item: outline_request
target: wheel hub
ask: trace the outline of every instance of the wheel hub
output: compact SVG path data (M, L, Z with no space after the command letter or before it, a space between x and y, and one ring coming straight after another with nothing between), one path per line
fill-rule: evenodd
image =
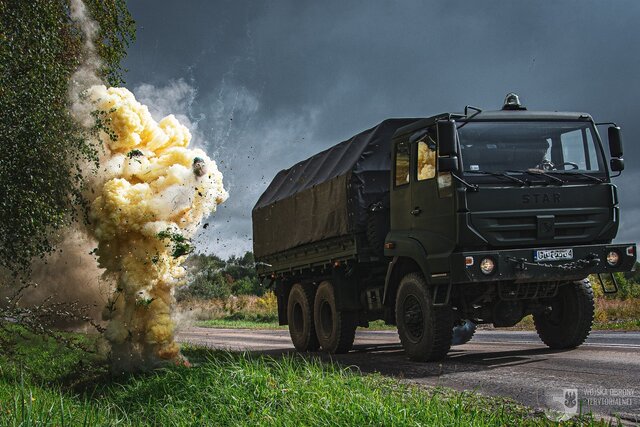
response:
M293 318L290 326L293 331L298 334L302 333L304 327L303 326L304 319L303 318L303 311L302 307L300 303L295 303L293 307Z
M333 313L330 305L327 301L323 301L321 306L320 313L321 326L322 330L321 332L323 337L327 338L331 335L333 328Z
M407 334L412 341L416 342L420 340L424 332L424 318L422 308L417 298L413 295L408 295L403 302L404 320L407 330Z

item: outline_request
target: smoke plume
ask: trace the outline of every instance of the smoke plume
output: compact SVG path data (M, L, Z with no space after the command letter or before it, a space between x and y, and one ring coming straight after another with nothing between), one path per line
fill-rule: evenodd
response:
M147 107L139 103L126 88L104 87L99 76L101 64L93 42L99 30L81 0L70 0L71 17L84 34L83 61L71 78L69 93L71 114L86 129L98 127L97 143L100 154L99 170L87 166L85 173L89 185L85 195L90 203L88 234L98 243L95 252L103 280L113 284L102 314L103 320L108 321L104 337L111 343L114 370L129 370L154 366L165 361L181 362L182 358L174 338L175 323L172 318L175 288L184 282L185 271L182 265L191 250L190 240L205 217L212 213L228 196L216 164L201 150L188 148L192 133L171 114L156 123ZM77 242L76 247L87 247Z
M99 266L106 269L106 275L114 277L117 283L116 289L103 313L104 319L110 321L104 336L111 342L115 364L127 370L131 366L150 366L161 360L179 360L179 347L173 340L175 326L171 316L175 287L184 282L185 270L181 265L190 251L190 240L205 217L211 213L228 197L216 164L201 150L188 148L191 137L189 130L170 115L156 123L145 106L141 105L127 89L92 86L88 92L88 99L100 113L104 129L101 133L101 140L108 154L100 169L100 179L96 179L95 194L90 211L91 230L98 242L97 251Z

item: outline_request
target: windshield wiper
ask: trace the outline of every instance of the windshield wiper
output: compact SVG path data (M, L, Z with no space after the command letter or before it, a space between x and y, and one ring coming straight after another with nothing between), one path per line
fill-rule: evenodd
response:
M511 181L516 182L522 185L528 185L525 181L507 174L505 173L496 172L479 170L472 170L468 171L464 171L465 175L466 173L475 174L483 174L493 176L500 178L503 178Z
M547 173L546 172L539 169L527 169L525 170L508 170L505 172L518 173L525 173L534 176L544 176L560 184L561 185L565 183L565 181L559 178Z
M564 171L554 170L556 171L549 171L546 173L553 174L574 175L575 175L587 178L599 183L601 183L605 182L604 180L595 176L580 172Z

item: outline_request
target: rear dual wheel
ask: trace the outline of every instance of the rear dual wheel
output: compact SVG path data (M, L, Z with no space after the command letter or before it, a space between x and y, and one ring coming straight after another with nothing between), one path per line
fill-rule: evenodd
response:
M317 351L320 345L315 330L313 315L314 299L314 288L310 285L305 285L298 283L293 285L289 294L287 310L287 315L290 335L295 348L298 352L313 351Z
M314 310L315 329L319 343L323 350L330 353L346 353L352 348L354 340L357 323L356 312L340 311L337 308L335 294L333 285L329 281L324 281L319 285L315 295Z
M317 351L321 346L324 351L331 353L346 353L351 349L354 341L357 324L357 318L354 312L339 311L337 307L334 289L330 282L324 281L318 287L316 291L312 285L295 284L290 291L287 312L290 336L297 351Z

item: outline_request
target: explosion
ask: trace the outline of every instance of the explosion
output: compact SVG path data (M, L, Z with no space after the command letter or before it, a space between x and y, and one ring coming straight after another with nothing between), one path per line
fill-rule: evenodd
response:
M191 250L190 239L204 218L228 198L216 164L201 150L188 148L191 138L189 130L170 115L157 122L151 116L146 106L139 103L128 89L97 85L88 89L87 98L99 123L101 141L104 147L105 157L101 163L101 169L92 186L94 194L89 213L91 234L98 240L97 254L99 266L106 269L106 275L115 278L115 290L103 312L103 319L109 321L105 335L111 346L115 369L128 369L141 366L153 366L163 361L182 362L178 345L174 341L174 324L171 315L175 287L184 282L185 270L181 265Z

